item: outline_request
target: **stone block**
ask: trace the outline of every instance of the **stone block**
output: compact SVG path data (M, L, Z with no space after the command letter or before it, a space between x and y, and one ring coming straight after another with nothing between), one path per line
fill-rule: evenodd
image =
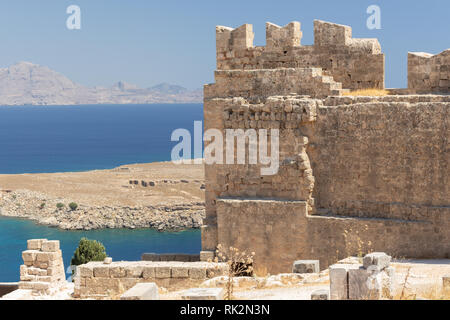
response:
M30 250L41 250L42 244L45 241L47 241L47 239L29 239L31 240L27 240L27 249Z
M369 267L373 265L377 266L380 270L382 270L388 267L389 267L391 260L391 256L387 255L386 253L380 252L375 252L373 253L367 254L363 259L363 267L367 269Z
M50 241L44 241L42 244L41 250L45 252L56 252L60 250L60 242L57 240L52 240Z
M28 266L31 264L29 263L33 264L33 263L36 259L36 254L40 252L39 251L33 250L27 250L22 252L22 256L24 263Z
M201 251L200 254L200 261L208 262L209 261L213 262L215 257L215 252L213 251Z
M21 275L20 277L20 281L36 281L36 276L34 275Z
M194 279L199 279L199 280L208 278L207 277L206 268L197 266L195 267L190 267L189 270L189 278Z
M187 267L179 266L175 266L171 268L171 277L174 278L188 278L189 276L189 268Z
M108 257L104 259L103 263L108 265L112 263L112 258L110 257Z
M53 260L53 257L46 252L39 252L37 253L36 254L36 261L40 262L47 263L51 260Z
M155 277L155 267L151 266L145 266L143 270L143 278L146 279L154 279Z
M329 300L329 291L327 290L315 290L311 295L311 300Z
M153 253L144 253L143 255L142 253L141 260L144 261L160 261L160 255Z
M222 288L193 288L186 290L182 295L182 299L185 300L223 300L224 294L224 289Z
M298 260L293 263L293 273L303 273L301 274L310 273L319 273L320 271L319 264L319 260Z
M37 291L45 291L49 289L50 289L50 283L46 282L30 282L31 286L31 289Z
M109 278L110 274L110 272L109 274L110 269L109 267L99 266L95 266L93 270L94 277L96 277Z
M144 268L143 266L130 266L130 267L126 269L126 277L129 278L140 278L143 276L143 272Z
M159 296L158 289L157 285L154 283L138 283L130 289L123 294L120 299L123 300L159 300Z
M443 276L442 281L443 279L443 291L446 293L450 293L450 274L448 275Z
M348 271L351 269L358 269L361 265L349 264L336 264L329 267L330 287L330 300L346 300L349 298L348 293Z
M363 267L358 268L360 269L352 269L348 271L348 285L349 299L354 300L377 300L381 299L382 295L383 281L383 276L381 272L379 272L376 266L371 266L368 270Z
M123 278L127 276L127 272L125 268L120 266L113 266L115 267L110 267L110 277L115 278Z
M171 270L169 266L156 266L155 269L155 277L158 278L162 279L163 278L170 278L171 276Z
M28 267L25 265L21 265L20 268L20 276L28 275L29 274L28 271Z
M80 277L89 278L93 277L93 268L85 265L80 265L82 266L77 266L76 273L79 274Z

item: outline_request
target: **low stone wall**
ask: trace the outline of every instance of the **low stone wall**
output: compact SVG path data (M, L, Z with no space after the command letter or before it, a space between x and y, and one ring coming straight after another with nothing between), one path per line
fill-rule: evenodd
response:
M17 282L11 282L9 283L0 283L0 298L7 294L8 294L18 289L19 287L19 283Z
M196 262L200 261L200 254L164 254L148 253L144 253L141 257L142 262L143 261L149 261L158 262L162 261L169 262L167 261L180 262Z
M118 297L126 291L134 286L138 283L152 282L156 283L159 287L172 288L180 286L195 286L208 279L224 274L227 266L223 263L193 262L152 262L148 261L130 262L121 261L108 264L101 262L92 262L78 266L76 270L74 296L80 298L113 298Z

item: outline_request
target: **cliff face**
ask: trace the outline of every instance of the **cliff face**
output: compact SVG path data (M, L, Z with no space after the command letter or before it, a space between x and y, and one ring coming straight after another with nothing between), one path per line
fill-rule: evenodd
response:
M160 85L150 88L142 89L136 86L122 82L121 81L109 88L105 88L99 87L91 88L80 85L72 81L63 75L52 70L47 67L34 64L27 62L20 62L7 68L0 69L0 105L62 105L85 104L135 104L158 103L196 103L202 101L202 93L200 90L190 91L182 87L165 84Z

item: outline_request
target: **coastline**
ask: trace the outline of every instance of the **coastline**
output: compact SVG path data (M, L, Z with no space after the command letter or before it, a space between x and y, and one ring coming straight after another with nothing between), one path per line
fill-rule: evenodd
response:
M202 165L183 165L166 162L128 165L109 170L40 174L0 175L0 216L30 219L40 224L68 230L88 230L108 228L151 228L161 231L175 231L200 228L205 215L204 204L204 178ZM77 208L73 210L68 205L73 202L77 204Z

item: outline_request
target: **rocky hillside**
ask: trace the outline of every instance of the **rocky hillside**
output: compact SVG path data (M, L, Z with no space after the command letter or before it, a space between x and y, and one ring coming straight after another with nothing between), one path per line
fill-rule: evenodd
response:
M136 104L159 103L198 103L202 101L202 91L198 90L190 91L182 87L168 84L162 84L152 87L143 89L131 84L123 82L119 82L108 88L100 87L89 88L76 83L64 76L46 67L26 62L20 62L7 68L0 69L0 105L63 105L86 104Z

